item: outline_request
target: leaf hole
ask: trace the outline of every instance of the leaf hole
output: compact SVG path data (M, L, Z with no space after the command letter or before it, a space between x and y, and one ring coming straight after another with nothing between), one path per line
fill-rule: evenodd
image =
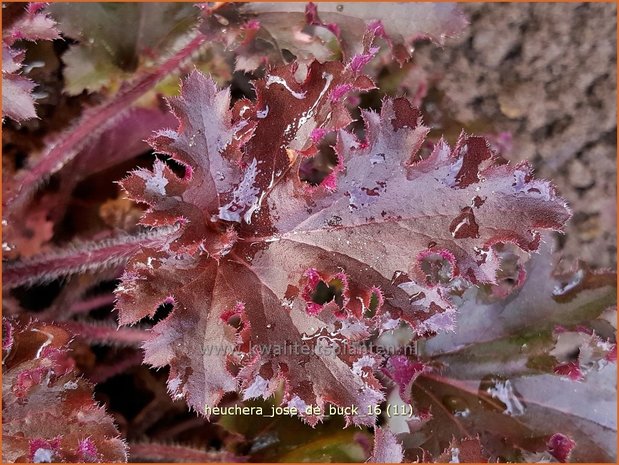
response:
M328 133L317 144L317 151L315 155L308 157L302 161L299 171L299 176L301 180L313 186L317 186L321 184L327 176L331 174L338 163L338 158L334 148L336 137L335 133Z
M323 305L333 300L335 296L335 291L328 285L323 281L319 281L315 289L311 295L311 301L317 304Z
M365 317L372 318L376 315L382 304L382 297L379 290L374 289L371 293L368 305L365 313Z
M448 284L452 280L456 273L456 265L454 256L449 251L445 250L436 251L428 250L421 253L419 257L419 266L427 284L431 285Z
M165 157L161 156L163 160L169 169L180 179L184 179L187 173L187 167L183 164L173 159L172 157L166 156Z
M319 281L311 295L311 302L321 305L334 301L338 306L343 307L345 303L344 300L344 296L346 288L346 284L341 278L333 278L327 283L323 281Z
M174 307L173 303L169 302L164 302L158 306L156 311L151 320L153 324L155 324L166 319L172 311Z
M240 315L238 314L233 314L226 318L226 323L238 331L242 328L242 320Z

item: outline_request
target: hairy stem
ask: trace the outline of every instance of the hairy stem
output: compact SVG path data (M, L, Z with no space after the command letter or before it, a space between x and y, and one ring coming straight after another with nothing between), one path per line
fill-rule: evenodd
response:
M139 459L143 461L172 462L195 462L199 463L218 462L238 462L240 458L228 452L209 452L180 445L155 443L131 443L129 447L129 454L133 462Z
M72 244L60 249L35 256L25 260L3 263L3 285L5 289L42 282L49 282L59 277L79 273L117 266L123 263L132 255L143 246L153 246L164 241L175 228L161 228L141 234L91 242Z
M104 295L94 296L75 303L69 307L68 314L71 315L84 314L96 309L106 306L114 304L115 298L114 294L106 294Z
M67 321L58 324L91 344L106 345L110 345L122 347L137 347L150 337L150 333L146 330L133 328L121 328L103 323L91 323L80 321Z

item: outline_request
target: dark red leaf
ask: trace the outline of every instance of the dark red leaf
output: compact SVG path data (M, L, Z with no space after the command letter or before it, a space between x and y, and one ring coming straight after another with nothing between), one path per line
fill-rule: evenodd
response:
M120 439L118 430L103 408L93 400L92 386L77 374L74 360L69 355L68 346L71 336L65 330L52 325L34 322L24 325L4 319L3 324L5 338L8 327L13 341L3 359L3 450L3 462L126 462L126 444Z
M484 140L463 135L453 151L442 141L425 160L414 161L428 131L421 123L419 112L403 99L385 101L380 115L364 111L365 139L361 140L342 129L351 121L338 89L368 89L372 82L337 63L312 63L299 78L296 66L277 68L255 83L257 101L240 100L230 112L228 91L217 91L213 82L195 71L184 83L181 96L169 102L181 125L176 131L160 131L150 143L185 166L186 174L181 180L160 160L151 171L139 169L121 183L132 198L150 205L142 220L145 225L180 225L163 247L145 247L130 260L117 296L121 324L129 324L154 314L160 304L173 302L173 312L153 328L154 337L145 343L146 361L154 366L170 365L169 389L174 397L184 397L192 408L200 412L217 404L227 391L240 391L245 399L271 396L283 382L285 403L314 425L324 414L306 410L306 406L356 407L345 414L349 422L373 426L376 416L370 407L384 400L383 388L373 375L381 361L376 355L351 352L350 347L407 321L418 336L444 331L453 327L454 314L443 282L429 282L424 267L432 248L449 261L449 273L436 272L445 281L458 274L475 281L494 281L498 263L490 246L498 242L515 242L526 251L536 250L540 229L560 229L570 212L548 182L532 180L528 166L498 166ZM324 135L337 130L338 167L318 186L310 186L298 177L302 159L313 154ZM403 366L397 381L407 387L415 374ZM477 196L487 197L486 202L473 202ZM464 209L468 217L458 219Z

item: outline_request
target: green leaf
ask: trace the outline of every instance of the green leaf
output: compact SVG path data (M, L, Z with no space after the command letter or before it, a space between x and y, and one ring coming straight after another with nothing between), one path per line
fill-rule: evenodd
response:
M197 21L198 11L192 4L182 3L82 3L78 4L54 3L48 7L64 36L77 40L80 44L72 45L63 57L66 67L65 72L66 92L75 96L84 90L98 91L106 87L113 87L141 66L148 66L158 57L174 51L182 45L182 37Z

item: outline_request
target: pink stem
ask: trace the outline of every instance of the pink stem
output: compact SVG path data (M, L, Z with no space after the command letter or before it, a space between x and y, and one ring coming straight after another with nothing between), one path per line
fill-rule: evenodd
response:
M118 328L101 323L97 324L77 321L67 321L58 324L77 336L93 344L121 346L126 347L137 347L150 338L150 333L145 330L133 328Z
M161 228L133 236L123 236L116 238L79 244L72 244L61 249L38 255L22 261L8 262L3 264L3 287L8 289L24 285L31 285L38 282L48 282L62 276L105 268L122 264L143 246L151 246L163 243L174 228Z
M76 315L88 313L92 310L100 308L105 306L112 305L115 301L115 296L112 294L106 294L89 298L75 303L69 307L68 314L71 315Z
M129 449L129 454L133 462L139 459L146 461L173 462L192 462L196 463L223 462L238 462L242 459L228 452L208 452L201 450L179 445L154 443L131 443Z
M43 321L65 320L75 315L85 314L95 309L109 305L112 305L115 301L115 297L112 293L107 295L95 296L69 305L68 307L62 301L53 305L48 309L42 312L36 313L36 318Z

